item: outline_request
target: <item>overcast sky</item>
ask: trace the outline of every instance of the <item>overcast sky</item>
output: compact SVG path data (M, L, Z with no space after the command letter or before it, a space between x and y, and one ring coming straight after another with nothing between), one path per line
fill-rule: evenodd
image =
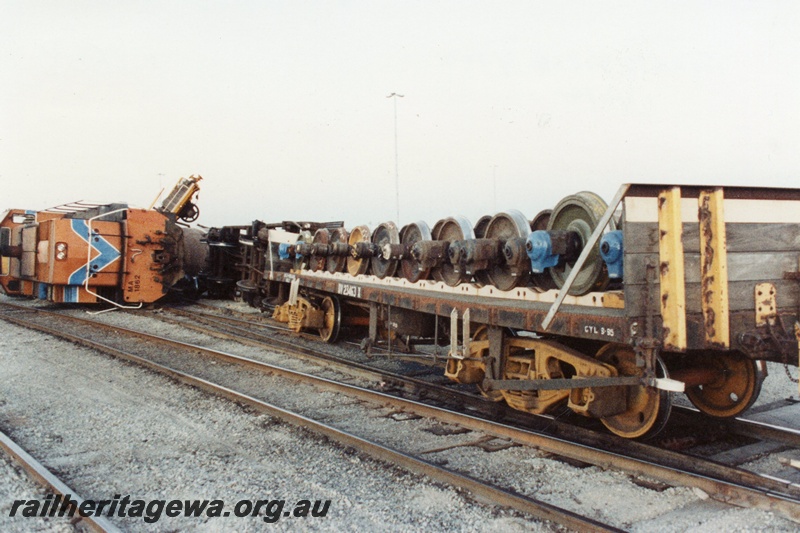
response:
M161 188L190 173L203 175L200 223L218 225L289 219L344 219L349 226L395 219L395 118L392 91L405 95L396 101L400 223L464 214L474 223L481 215L516 207L530 218L575 191L592 190L609 200L622 182L664 182L797 187L800 174L800 3L795 1L711 2L394 1L272 2L128 1L0 1L0 209L15 207L39 209L74 200L126 201L146 208Z

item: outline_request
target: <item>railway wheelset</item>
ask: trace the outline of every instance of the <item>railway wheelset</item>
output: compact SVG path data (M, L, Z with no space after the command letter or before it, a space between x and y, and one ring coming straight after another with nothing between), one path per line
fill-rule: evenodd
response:
M511 210L480 218L474 226L462 215L439 220L432 228L424 221L413 222L400 228L392 221L381 223L373 230L362 224L348 231L343 225L307 223L306 229L300 231L296 243L284 243L280 250L281 259L293 258L295 268L353 275L372 275L380 279L397 277L413 283L423 280L433 280L454 287L470 282L507 291L520 287L530 287L541 292L562 287L578 256L608 207L595 193L582 192L563 199L554 210L544 210L529 221L520 211ZM601 249L610 249L606 242L594 246L581 274L571 287L570 294L582 294L607 288L610 282L606 265L601 258ZM609 231L614 231L614 220L609 223Z

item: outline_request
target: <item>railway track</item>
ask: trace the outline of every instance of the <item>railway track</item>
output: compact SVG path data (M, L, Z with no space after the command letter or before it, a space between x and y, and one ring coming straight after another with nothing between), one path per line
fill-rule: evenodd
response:
M358 362L352 357L338 357L319 349L298 346L296 335L285 327L274 324L257 314L238 313L238 318L221 314L221 308L209 305L200 305L208 311L164 306L161 311L183 317L189 321L176 321L172 323L217 337L251 344L257 346L288 350L294 357L303 357L325 362L356 373L363 371L375 378L380 371L382 379L389 380L413 395L420 395L419 389L423 389L442 399L450 396L458 403L475 412L510 421L516 425L550 432L559 436L577 439L590 443L591 439L584 430L573 428L575 423L580 424L586 420L574 415L569 417L571 423L563 423L548 416L538 416L519 412L501 403L488 402L485 398L456 389L456 384L448 380L442 380L443 385L398 374L381 371L372 364ZM710 424L715 428L715 433L769 441L793 448L800 448L800 429L785 427L752 420L742 417L715 421ZM709 419L693 407L674 406L676 419L672 425L673 430L650 444L657 445L662 442L667 448L677 440L683 439L690 443L699 441L688 437L690 431L709 431ZM431 367L438 378L442 371L442 365ZM430 364L443 363L443 359L428 358ZM303 336L319 344L317 337L307 334ZM281 333L291 334L293 338L282 338ZM707 434L701 441L711 440ZM204 324L213 328L209 329L197 324ZM616 449L620 444L614 441L613 445ZM159 319L170 320L161 315Z
M126 342L133 337L185 350L191 355L213 356L220 360L237 363L241 368L254 369L322 384L332 389L345 390L362 399L372 397L367 390L283 369L237 356L147 334L105 325L100 323L58 313L16 307L12 316L8 314L8 304L2 304L0 317L14 324L59 337L148 368L183 383L228 399L330 439L344 446L356 449L376 459L466 490L482 500L581 531L622 531L617 528L601 522L492 484L434 463L416 454L390 447L328 424L323 421L254 396L177 369L112 345ZM65 333L65 328L52 324L61 320L71 323L73 332L79 322L110 342L101 342L87 338L93 335ZM46 318L50 325L46 325L33 317ZM175 356L175 350L170 350L170 357Z
M716 499L739 505L774 510L794 520L800 520L800 489L790 482L772 479L751 472L681 455L622 439L610 439L606 436L594 437L616 452L492 422L460 413L456 413L378 392L294 372L237 356L155 337L144 333L113 328L114 335L105 334L106 340L115 339L113 344L134 345L124 339L132 336L189 350L192 358L209 357L275 375L283 375L313 383L318 387L329 390L333 389L363 400L392 405L396 409L422 416L429 417L498 438L529 446L575 461L617 468L635 474L644 474L672 485L686 485L700 488ZM63 330L95 330L94 336L100 326L95 322L57 313L19 309L3 316L12 322L52 333L82 343L159 370L188 383L211 390L250 405L250 399L243 400L230 388L219 389L208 380L176 369L169 369L153 361L130 354L116 347L56 331L41 324L43 316L49 321L66 319L73 325L56 329ZM173 349L168 357L174 362Z
M377 366L379 359L363 361L364 357L338 356L318 348L319 343L308 335L303 335L304 339L312 342L298 342L296 334L285 328L259 320L256 324L248 323L245 319L188 310L184 308L164 307L160 311L180 318L178 320L160 313L157 318L178 326L222 339L273 350L284 350L295 358L312 361L356 377L383 383L383 390L401 390L413 398L434 397L440 404L454 406L495 418L512 418L522 423L529 418L503 404L485 401L482 397L460 390L456 384L441 377L441 368L436 366L415 371L417 375L424 374L428 379L401 374ZM279 333L285 333L291 336L285 338ZM265 335L264 328L271 332ZM426 363L435 364L432 359Z
M80 507L84 501L77 493L51 472L10 437L4 433L0 431L0 449L28 474L35 482L44 487L47 491L60 497L57 501L68 497L75 502L76 509ZM77 512L71 522L85 526L92 531L112 533L121 532L116 526L102 516L81 516ZM55 505L50 516L55 516Z

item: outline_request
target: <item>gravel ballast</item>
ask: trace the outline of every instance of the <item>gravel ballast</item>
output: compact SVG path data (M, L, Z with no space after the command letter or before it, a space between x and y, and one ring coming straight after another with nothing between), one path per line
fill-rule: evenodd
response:
M111 499L117 494L135 499L220 499L229 507L244 499L285 500L287 509L300 500L332 500L325 518L282 518L270 527L277 530L301 528L326 531L408 529L518 531L552 529L506 512L468 502L454 490L425 482L422 478L367 459L263 415L257 415L228 402L175 383L151 372L0 321L0 356L4 377L1 387L0 425L19 443L87 499ZM153 525L136 518L114 519L125 530L263 531L262 517L162 518ZM2 475L4 516L8 514L11 499L21 499L10 476ZM28 518L15 517L4 530L27 531L39 527Z

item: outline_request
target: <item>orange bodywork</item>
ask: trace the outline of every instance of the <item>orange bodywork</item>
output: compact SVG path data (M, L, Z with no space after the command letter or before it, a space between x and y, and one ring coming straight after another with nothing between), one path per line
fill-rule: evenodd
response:
M0 285L7 294L30 296L55 302L93 303L102 300L119 300L121 295L125 303L149 303L161 298L175 280L181 276L179 237L181 231L167 215L158 212L124 207L115 209L101 207L96 215L89 214L38 212L10 209L0 221L0 244L6 246L0 256Z
M166 216L156 211L149 211L141 209L129 209L125 225L129 246L124 258L124 268L121 286L125 303L152 302L163 296L174 280L165 272L160 272L160 265L173 262L178 258L169 256L176 252L166 250L164 239L171 239L168 224L171 224Z

